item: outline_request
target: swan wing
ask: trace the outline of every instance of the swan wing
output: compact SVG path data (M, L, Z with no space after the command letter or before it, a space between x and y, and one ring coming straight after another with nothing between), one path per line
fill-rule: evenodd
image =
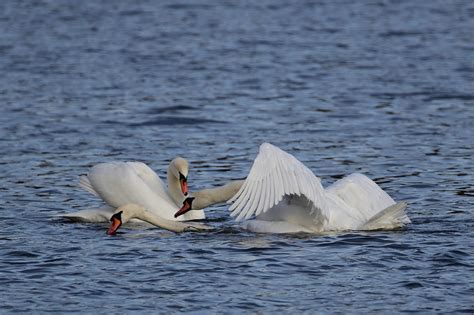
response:
M165 183L161 179L152 169L145 164L141 162L113 162L111 163L102 163L105 164L115 164L117 167L120 163L122 167L128 166L132 168L144 183L150 187L150 189L162 197L166 199L170 199L168 195ZM90 181L89 177L93 172L98 170L93 168L88 175L83 175L79 177L79 186L86 191L87 191L98 197L101 197L94 187Z
M326 193L335 195L352 207L356 209L367 219L372 217L381 211L395 204L394 200L373 181L365 175L358 173L354 173L337 181L326 189Z
M169 196L166 186L162 179L158 176L156 172L152 170L149 166L144 163L140 162L126 162L126 164L132 167L137 174L150 188L154 192L161 196L162 198L169 199L169 201L173 203L173 202Z
M136 172L137 164L122 162L113 162L111 163L102 163L95 166L91 169L87 177L92 188L108 205L117 208L126 204L134 203L140 205L162 217L169 219L174 220L173 216L178 207L173 203L169 197L165 198L159 194Z
M232 216L236 217L237 221L250 218L253 215L258 215L263 214L273 207L277 205L285 198L291 196L307 200L307 208L310 216L321 223L327 220L328 214L325 199L325 192L318 177L317 177L305 166L292 155L268 143L264 143L260 147L259 153L255 160L247 178L238 192L228 202L233 202L230 208Z
M81 175L79 178L79 186L86 191L100 198L100 196L98 193L91 184L87 175Z
M98 208L86 209L70 213L56 215L56 217L66 219L72 222L91 222L95 223L100 222L109 222L110 218L114 213L116 209L111 207L105 206L107 207Z

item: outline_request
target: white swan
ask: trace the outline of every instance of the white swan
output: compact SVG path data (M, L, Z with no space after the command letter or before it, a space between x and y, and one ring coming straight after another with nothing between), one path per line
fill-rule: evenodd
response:
M161 228L175 232L197 231L208 230L212 230L212 227L204 224L192 222L178 222L165 219L147 210L143 207L135 204L128 204L118 208L110 219L111 224L106 234L114 235L121 225L133 219L138 219L144 221Z
M237 221L250 218L255 215L255 219L244 222L244 228L258 233L287 233L304 232L317 233L329 231L356 230L391 229L402 227L410 222L404 211L407 205L405 202L397 203L374 182L362 174L352 174L334 183L325 190L322 186L319 179L312 172L293 156L270 144L263 143L247 178L236 194L228 201L233 203L230 209ZM191 196L185 200L181 209L176 215L186 214L190 209L199 207L200 203L198 196L193 200ZM232 192L224 190L220 192L226 196Z
M325 190L318 179L312 172L293 156L270 144L265 143L260 146L260 151L245 182L239 191L229 202L234 202L230 208L232 215L239 221L255 215L256 219L245 222L246 229L258 232L286 233L291 232L316 232L352 230L391 229L401 227L410 222L404 211L407 205L403 202L396 204L393 199L374 182L362 174L352 174L336 182Z
M94 166L86 176L81 176L79 185L84 189L101 198L109 207L94 209L87 209L59 216L75 221L88 222L107 222L114 213L115 209L127 204L135 204L144 207L149 211L165 219L176 221L205 219L204 210L193 211L177 219L174 216L188 193L187 183L188 169L188 163L185 159L178 157L170 162L167 175L168 188L155 172L142 162L120 162L104 163Z

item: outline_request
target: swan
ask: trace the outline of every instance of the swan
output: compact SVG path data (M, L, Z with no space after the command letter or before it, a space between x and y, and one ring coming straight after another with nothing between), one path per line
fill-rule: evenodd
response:
M189 164L184 158L178 157L170 162L167 174L168 188L154 171L142 162L118 162L102 163L93 167L88 174L80 177L79 183L80 187L102 199L108 207L88 209L61 215L59 216L73 221L90 222L107 222L114 213L117 208L127 204L134 204L142 206L154 214L168 220L176 221L197 220L206 218L203 210L193 211L179 218L174 218L174 213L178 210L188 193L187 183Z
M110 218L111 224L106 234L112 235L116 234L121 225L133 219L138 219L149 223L156 226L170 231L177 232L195 231L212 230L212 227L204 224L192 222L178 222L165 219L147 210L142 206L135 204L127 204L118 208Z
M234 196L229 199L231 215L238 221L247 219L243 224L244 229L260 233L295 233L300 232L317 233L333 231L358 230L393 229L402 227L411 222L405 212L407 206L406 202L397 203L373 181L363 174L354 173L338 181L324 189L319 179L305 166L292 155L269 143L263 143L260 147L259 153L245 181L236 183L241 186ZM184 200L181 208L175 215L180 216L201 205L201 196L189 196ZM220 192L224 195L230 195L231 191L225 189ZM249 220L252 216L256 216L254 220Z

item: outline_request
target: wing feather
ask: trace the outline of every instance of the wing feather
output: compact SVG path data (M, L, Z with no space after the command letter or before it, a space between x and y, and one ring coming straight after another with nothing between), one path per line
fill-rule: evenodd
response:
M257 215L259 213L263 210L264 207L264 203L266 202L266 194L268 183L266 183L268 177L266 177L262 179L261 184L261 194L259 199L258 197L258 204L255 211Z
M276 203L280 202L284 194L284 185L283 187L284 180L279 167L277 166L275 169L275 178L274 178L276 186L276 193L274 201Z
M229 202L234 202L230 209L232 211L231 215L235 217L237 221L264 213L277 204L286 196L292 195L303 196L307 198L310 204L309 207L319 221L328 217L324 190L318 178L305 166L293 156L270 144L265 143L261 145L259 153L255 161L243 186L239 191Z
M294 171L290 171L290 178L291 184L293 191L296 195L300 195L300 188L297 179L296 179Z
M271 191L274 184L270 179L266 186L266 191L265 200L262 206L262 208L258 208L260 209L256 212L256 215L260 215L258 214L262 213L263 209L267 209L270 208L271 196Z
M94 188L90 182L87 176L88 175L83 175L79 177L79 186L86 191L87 191L100 198L100 196L99 194Z
M249 201L249 199L248 199L255 184L255 182L253 181L246 182L244 184L246 187L244 191L242 193L242 198L236 200L234 204L229 209L234 211L230 215L235 216L245 207Z
M236 194L229 200L227 201L230 203L235 201L240 194L242 194L242 193L247 186L248 183L246 182L244 182Z
M265 208L267 209L271 208L274 204L275 196L275 192L277 184L275 181L271 181L270 184L270 193L267 204L266 204Z
M248 205L248 207L244 208L244 209L239 216L238 215L237 221L239 221L243 218L247 218L251 216L258 203L258 200L261 194L261 181L257 181L255 186L254 187L254 193L252 193Z
M248 186L252 184L251 183L244 181L244 183L241 188L228 202L233 202L233 203L229 209L229 210L233 211L233 210L237 209L244 200L243 198L237 201L236 200L239 195L245 195L249 193Z
M291 188L289 182L288 176L289 174L282 168L284 167L280 167L280 171L282 175L283 185L283 192L286 193L291 193Z

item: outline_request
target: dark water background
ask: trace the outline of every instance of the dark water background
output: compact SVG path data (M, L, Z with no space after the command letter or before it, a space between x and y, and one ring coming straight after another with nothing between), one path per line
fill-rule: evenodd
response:
M0 1L0 313L69 311L110 313L187 311L202 312L308 313L474 312L474 160L474 1L188 1ZM55 219L54 215L100 205L99 200L77 188L77 177L99 162L118 160L141 160L164 175L168 161L180 154L191 161L190 184L192 191L246 176L261 142L269 141L296 155L328 184L348 173L365 172L397 200L407 200L413 224L403 231L322 235L258 235L242 231L229 217L225 205L206 210L217 232L176 234L156 229L125 227L115 238L105 235L106 224L71 224Z

